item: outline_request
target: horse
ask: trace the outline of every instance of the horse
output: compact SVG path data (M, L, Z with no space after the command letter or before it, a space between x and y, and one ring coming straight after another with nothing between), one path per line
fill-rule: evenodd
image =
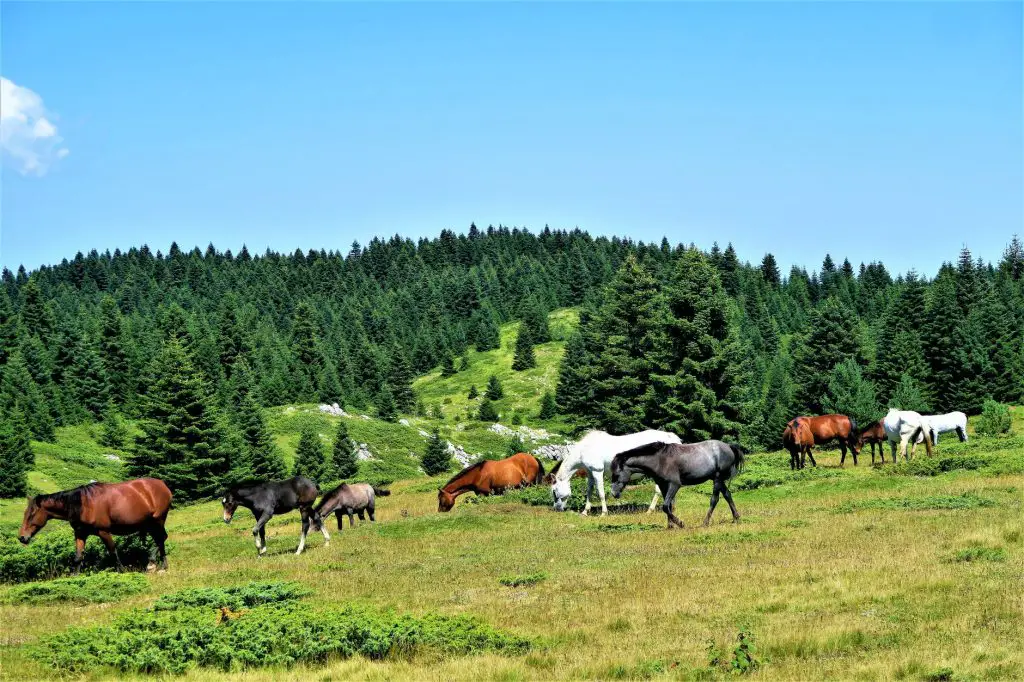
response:
M74 532L76 548L74 573L79 574L84 559L83 554L87 538L96 534L104 542L109 554L113 556L119 569L123 569L112 535L149 534L155 542L161 570L168 569L164 542L168 536L164 527L173 496L166 484L161 480L152 478L141 478L118 483L94 482L75 488L29 498L19 533L19 541L26 545L50 518L68 521Z
M319 516L314 516L313 505L319 493L318 484L303 476L298 476L279 481L243 483L228 489L222 497L223 521L229 525L238 506L248 508L258 520L252 532L259 557L267 552L264 527L274 514L286 513L299 508L302 522L301 540L295 555L301 554L304 548L311 517L315 523L314 527L322 532L325 538L325 545L329 544L330 538L325 526Z
M572 446L560 465L551 485L555 511L565 511L571 492L570 480L573 472L580 468L585 468L588 476L585 506L582 514L587 515L592 507L591 500L592 491L596 486L601 504L602 516L607 515L607 510L603 478L605 468L609 467L614 457L619 453L644 445L655 443L668 443L681 444L679 437L673 432L650 430L619 436L613 436L604 431L594 430L589 432L580 440ZM655 492L648 510L650 514L656 507L659 487L655 486Z
M877 444L879 453L881 457L881 461L884 465L884 450L882 445L886 440L886 436L883 423L883 420L878 420L862 431L858 439L858 446L862 451L867 444L871 446L872 465L875 461L875 447Z
M918 437L926 433L928 425L923 416L914 411L900 411L892 407L882 421L886 437L890 444L893 462L896 462L896 441L900 441L901 453L908 462L913 455L916 447ZM932 444L930 438L924 437L923 441L928 455L932 456ZM910 440L914 440L909 456L907 452L907 445Z
M802 469L803 465L802 456L805 454L811 458L812 465L817 466L810 448L814 445L814 438L804 418L796 418L788 423L783 433L782 439L784 447L789 451L791 470Z
M845 415L837 414L828 414L816 416L800 416L790 422L787 426L798 419L806 423L813 437L813 445L820 445L835 439L838 443L841 451L840 467L844 463L848 448L852 451L855 467L857 463L857 458L859 451L856 444L857 436L857 426L854 419ZM811 457L812 465L817 466L809 445L804 452ZM802 453L800 467L802 468L805 461L804 455Z
M544 467L534 455L520 452L501 460L483 460L467 467L450 479L438 492L438 512L447 512L452 509L458 496L470 492L480 495L499 494L509 489L542 483L544 479Z
M720 494L724 495L732 513L734 524L741 519L726 484L742 470L747 451L737 444L726 443L720 440L708 440L690 444L675 444L653 443L640 446L616 455L611 464L612 494L617 499L634 474L641 474L654 479L663 494L662 510L666 513L669 530L674 524L681 528L683 524L673 513L675 495L682 486L696 485L710 480L715 482L709 508L702 525L708 526Z
M369 512L370 522L375 522L375 496L390 496L390 490L378 488L366 483L343 483L324 495L314 509L314 518L319 524L323 524L323 517L328 516L333 512L336 516L339 533L342 529L343 521L343 514L347 514L350 521L350 527L354 525L354 514L358 515L361 521L365 521L364 512Z
M927 425L928 429L933 445L937 445L939 433L955 431L959 438L960 442L967 442L968 438L967 433L967 416L962 412L957 411L941 415L921 415ZM921 443L924 437L923 433L917 437L915 443Z

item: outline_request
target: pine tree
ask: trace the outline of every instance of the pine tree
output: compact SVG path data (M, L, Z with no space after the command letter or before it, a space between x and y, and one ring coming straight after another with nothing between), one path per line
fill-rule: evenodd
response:
M468 399L473 400L475 399L480 395L475 385L471 385L470 389L467 395Z
M318 327L313 307L306 301L301 301L296 308L293 322L292 337L292 344L295 355L298 382L296 386L298 395L306 399L311 398L313 390L318 384L318 379L323 369L323 360L318 347L319 341Z
M6 288L0 286L0 369L7 363L8 358L18 345L19 330L18 319L11 304Z
M358 474L358 465L355 446L350 437L345 422L340 419L336 433L332 450L332 461L335 477L342 479L349 479Z
M807 329L794 353L795 366L794 371L799 387L797 401L802 409L819 413L822 408L820 400L825 393L828 380L835 366L850 358L863 365L864 355L855 314L847 308L835 297L828 299L812 313Z
M916 411L923 414L931 413L931 408L920 383L911 374L903 373L887 401L887 407L902 410Z
M499 416L490 398L486 396L481 402L478 410L477 417L480 421L494 422L498 421Z
M538 344L546 343L551 340L551 336L547 316L547 312L538 300L535 297L526 307L523 317L522 325L528 329L533 343Z
M421 464L424 472L429 476L434 476L449 471L452 464L451 457L445 445L440 437L437 429L435 429L432 434L427 443L426 449L421 459Z
M396 422L398 418L397 408L395 402L394 396L389 386L385 385L377 397L377 406L378 418L387 422Z
M581 415L586 413L592 397L593 387L591 372L591 359L586 349L582 333L578 331L570 336L562 359L560 363L558 382L556 388L556 402L564 413L574 415Z
M240 397L236 420L245 452L239 454L237 462L232 462L233 476L236 480L251 478L262 481L286 479L287 470L284 460L275 443L262 411L251 394L246 394Z
M24 420L24 414L17 408L0 412L0 498L9 498L23 496L27 491L27 473L34 465L34 457L28 437L28 428Z
M178 500L184 502L205 498L217 489L220 477L227 473L229 457L222 447L223 436L210 392L201 374L197 372L180 341L172 336L166 343L151 373L153 383L144 403L141 423L142 435L136 438L134 449L127 466L129 475L135 477L150 476L163 479Z
M317 378L317 387L318 397L320 401L327 404L340 403L344 402L345 393L342 387L337 368L333 361L325 358L323 364L323 369Z
M777 288L781 281L781 275L775 258L773 254L767 253L764 257L761 264L760 269L763 278L766 283L773 288Z
M82 340L75 355L76 362L70 377L70 385L78 403L89 413L92 418L99 418L105 409L110 397L107 376L103 366L93 344L87 340Z
M324 449L315 427L308 423L302 429L297 447L292 476L304 476L318 483L323 481L326 467L326 461Z
M128 431L117 411L112 404L108 404L107 408L103 414L102 429L98 441L102 446L118 449L123 449L127 443L128 435Z
M519 433L513 435L506 447L506 456L510 457L520 453L527 452L527 447Z
M536 366L536 358L534 352L531 334L531 330L524 325L521 324L517 337L514 357L512 365L512 369L516 371L520 371L531 368Z
M445 353L442 359L442 366L441 377L450 377L455 375L457 371L451 355L447 353Z
M227 379L231 378L234 364L245 351L245 344L243 338L242 330L237 318L237 298L233 293L229 293L223 301L220 307L219 322L217 332L217 341L219 361Z
M781 437L787 423L793 417L796 406L796 394L797 388L792 378L793 372L793 363L786 346L781 346L776 356L769 365L760 401L754 411L755 416L751 422L750 435L764 448L769 450L781 448Z
M842 414L854 419L859 426L863 427L879 419L882 415L873 384L863 376L861 368L851 357L834 367L829 379L825 392L820 401L824 411L831 413Z
M124 327L121 314L114 299L107 294L101 301L100 310L101 324L100 328L99 351L104 371L109 383L110 397L119 405L131 404L134 400L131 379L132 367L127 353Z
M389 384L394 394L394 399L398 411L405 413L411 413L415 406L416 399L412 389L413 373L404 352L396 345L392 350Z
M50 414L46 397L33 379L24 360L19 348L10 355L0 377L0 412L11 411L19 411L33 438L40 441L55 442L54 422Z
M487 388L485 393L485 397L493 401L502 399L504 396L504 392L501 383L493 373L489 378Z
M1000 271L1006 273L1013 281L1019 281L1024 278L1024 244L1017 234L1014 234L1013 238L1004 251L1002 259L1000 263Z
M476 350L481 352L500 348L500 327L490 306L483 306L477 314L477 320L475 324L474 343Z
M550 391L546 391L542 396L538 418L546 420L553 419L557 413L557 407L554 395Z
M469 361L468 356L464 354L461 357L459 362L457 372L463 372L469 369Z

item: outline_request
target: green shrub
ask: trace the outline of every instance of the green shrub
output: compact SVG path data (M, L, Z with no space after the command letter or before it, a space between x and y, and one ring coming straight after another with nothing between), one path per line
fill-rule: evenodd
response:
M107 603L140 593L147 589L148 582L145 576L137 573L123 573L101 572L96 574L66 578L43 582L37 582L19 585L10 589L0 598L0 602L16 604L46 604L59 602L80 603Z
M535 585L547 579L547 574L543 572L537 572L526 575L522 575L506 576L499 579L499 584L509 587L522 587Z
M982 562L1000 562L1005 560L1007 555L1005 549L1001 547L972 546L956 552L950 559L951 562L961 562L965 563Z
M0 582L17 583L52 578L71 573L74 567L75 539L69 526L63 524L57 528L40 534L27 546L22 545L16 540L14 535L0 534ZM141 540L137 534L115 538L119 557L125 567L141 569L147 566L154 547L150 537ZM115 567L114 561L99 538L91 537L86 545L83 558L83 568L91 570ZM173 543L165 542L165 548L170 558L173 550Z
M1012 424L1009 407L991 399L986 399L983 404L982 413L975 422L976 433L992 436L1010 433Z
M297 582L251 582L245 585L223 588L191 588L160 597L153 605L154 611L163 611L191 607L204 607L215 608L226 607L232 610L238 610L266 604L294 601L312 592Z

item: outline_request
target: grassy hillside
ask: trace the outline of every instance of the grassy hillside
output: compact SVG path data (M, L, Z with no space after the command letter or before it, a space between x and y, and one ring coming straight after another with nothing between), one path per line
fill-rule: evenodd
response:
M266 680L412 680L464 678L467 668L480 680L619 679L692 680L726 679L741 629L755 638L758 680L833 679L1020 679L1024 674L1024 655L1018 641L1024 622L1018 586L1024 574L1024 408L1014 410L1016 437L974 438L966 445L942 440L932 461L920 454L911 464L838 468L838 453L822 453L818 468L791 473L785 453L755 454L732 487L743 522L734 526L723 501L710 528L698 527L708 504L708 485L682 490L675 510L688 528L667 532L663 515L635 511L650 500L650 484L634 486L619 500L609 499L612 513L606 518L554 513L545 487L487 500L461 498L451 514L436 512L436 479L400 480L378 504L378 522L338 532L330 520L331 544L312 534L302 557L294 556L299 530L297 514L275 517L268 526L269 555L257 560L250 536L252 517L242 510L231 526L224 526L216 502L175 509L169 517L170 569L108 596L63 583L59 588L0 586L0 676L6 679L50 680L56 672L30 655L48 636L70 626L97 627L182 589L235 586L251 581L295 581L310 592L300 611L311 614L358 605L430 618L466 615L531 642L530 651L442 653L431 650L386 653L382 660L332 656L323 662L243 671L192 667L179 679ZM66 525L53 521L27 549L12 542L3 548L13 562L52 536L69 552L72 542ZM20 521L23 501L0 501L0 537L9 538ZM253 635L266 611L235 607L233 627ZM274 417L285 448L301 412ZM77 672L91 679L137 679L113 668ZM709 645L721 652L722 666L709 666ZM135 646L126 647L119 661L140 660ZM274 627L287 627L292 621L275 616ZM159 632L168 627L163 619L149 626ZM192 636L182 629L173 641Z

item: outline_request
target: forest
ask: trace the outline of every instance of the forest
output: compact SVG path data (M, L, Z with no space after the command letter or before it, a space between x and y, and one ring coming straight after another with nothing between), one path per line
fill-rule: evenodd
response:
M843 412L865 425L891 406L931 413L955 410L978 415L986 401L1019 404L1024 397L1024 244L1014 235L997 263L985 263L963 246L936 274L890 273L882 262L854 265L826 254L818 271L794 267L784 275L770 252L754 263L742 262L731 244L704 252L691 245L592 236L585 231L471 226L465 234L445 229L436 239L378 238L349 250L282 253L170 247L166 254L144 246L101 253L95 251L29 272L3 270L0 294L0 495L21 495L32 460L32 441L53 441L55 427L98 421L113 443L124 438L123 419L138 424L126 470L133 475L159 475L185 500L209 498L228 480L284 475L284 464L274 452L261 408L292 403L336 403L394 421L402 414L426 414L412 387L413 378L436 367L456 374L466 350L495 348L501 323L520 321L513 368L531 367L533 345L548 340L547 312L576 306L581 321L567 342L554 397L547 396L542 409L563 419L571 435L595 426L617 434L645 428L670 428L687 441L729 436L755 449L777 448L785 422L799 413Z

